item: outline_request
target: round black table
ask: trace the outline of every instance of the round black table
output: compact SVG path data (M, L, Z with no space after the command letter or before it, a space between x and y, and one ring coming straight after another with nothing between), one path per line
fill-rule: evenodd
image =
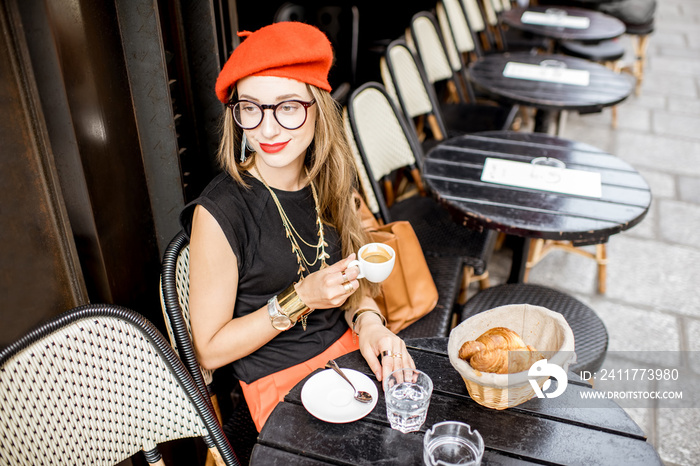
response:
M593 389L570 371L568 384L563 394L557 398L533 399L515 407L500 411L486 408L471 400L462 379L452 366L447 356L447 338L407 340L410 353L419 368L428 374L435 385L425 423L419 432L403 434L389 427L382 388L370 372L365 361L357 351L337 359L340 367L358 370L373 379L378 386L379 399L374 409L365 417L355 422L344 424L330 424L317 419L307 412L301 402L301 389L308 378L299 383L275 409L262 430L252 453L250 464L254 466L285 465L422 465L422 444L425 431L434 424L446 420L462 421L477 429L483 437L486 447L482 464L532 465L537 464L583 464L610 465L631 464L662 465L661 460L651 444L647 442L642 431L617 404L609 400L589 400L581 404L582 392L589 392Z
M529 247L529 238L536 238L572 241L575 246L606 243L609 237L636 225L645 217L651 202L651 191L643 177L625 161L590 145L539 133L524 133L508 131L493 131L473 134L445 140L428 153L423 166L423 178L432 193L456 216L466 225L477 230L492 229L512 235L517 239L509 283L522 282ZM601 174L602 196L597 198L510 186L480 181L486 157L529 163L534 157L551 157L563 161L567 168L597 172Z
M596 42L615 38L624 34L626 30L624 23L615 17L590 9L561 6L533 6L525 8L520 7L507 10L501 13L501 21L510 27L556 40L574 40L586 42ZM544 13L553 8L565 11L567 16L586 17L590 22L588 27L584 29L565 27L560 27L526 23L521 20L524 12Z
M558 54L548 55L535 55L525 52L488 55L473 62L468 67L468 77L476 88L505 103L529 106L540 110L536 117L535 132L547 132L553 119L559 111L570 110L585 113L600 112L604 107L616 105L626 99L633 92L633 81L631 77L616 73L601 65L586 60ZM568 84L538 80L507 77L503 74L506 67L510 62L530 65L553 64L562 64L567 70L579 70L588 72L589 80L587 85Z

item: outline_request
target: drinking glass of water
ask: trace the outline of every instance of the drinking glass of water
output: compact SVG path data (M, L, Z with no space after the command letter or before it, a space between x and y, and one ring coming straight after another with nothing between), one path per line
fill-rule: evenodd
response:
M474 430L467 424L455 421L445 421L434 425L427 431L424 437L424 465L429 466L476 466L480 465L484 450L484 442L478 431Z
M404 433L418 431L425 421L433 388L433 384L428 375L419 370L404 368L392 372L383 382L386 402L387 414L391 427Z

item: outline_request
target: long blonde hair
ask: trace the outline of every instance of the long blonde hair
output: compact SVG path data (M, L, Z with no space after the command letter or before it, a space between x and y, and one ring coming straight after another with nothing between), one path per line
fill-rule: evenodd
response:
M317 108L314 138L308 150L305 162L309 179L314 181L318 194L320 212L324 223L332 226L337 230L341 240L343 258L356 251L370 240L361 226L357 209L352 193L358 187L358 177L353 155L346 139L339 105L328 92L307 84L307 87L315 100ZM240 184L247 187L241 175L255 164L255 153L251 154L244 162L240 162L242 130L233 122L232 111L227 109L222 120L222 136L218 154L218 163ZM346 301L344 308L356 309L364 295L377 296L379 292L379 285L360 279L360 288Z

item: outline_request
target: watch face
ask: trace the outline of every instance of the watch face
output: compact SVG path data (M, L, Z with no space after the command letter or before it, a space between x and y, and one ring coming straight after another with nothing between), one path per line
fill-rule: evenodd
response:
M272 320L272 324L275 329L281 330L285 330L289 329L292 325L291 326L291 321L288 316L282 315L276 315Z

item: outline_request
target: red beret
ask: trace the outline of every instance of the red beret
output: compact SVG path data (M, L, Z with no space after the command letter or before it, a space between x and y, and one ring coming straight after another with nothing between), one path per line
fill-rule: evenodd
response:
M248 36L233 52L220 73L216 83L216 92L218 99L224 103L228 102L232 86L241 79L248 76L271 76L289 78L310 84L330 92L331 87L328 81L328 75L333 59L332 46L324 33L314 26L298 22L279 22L264 27L254 32L241 32L238 36Z

